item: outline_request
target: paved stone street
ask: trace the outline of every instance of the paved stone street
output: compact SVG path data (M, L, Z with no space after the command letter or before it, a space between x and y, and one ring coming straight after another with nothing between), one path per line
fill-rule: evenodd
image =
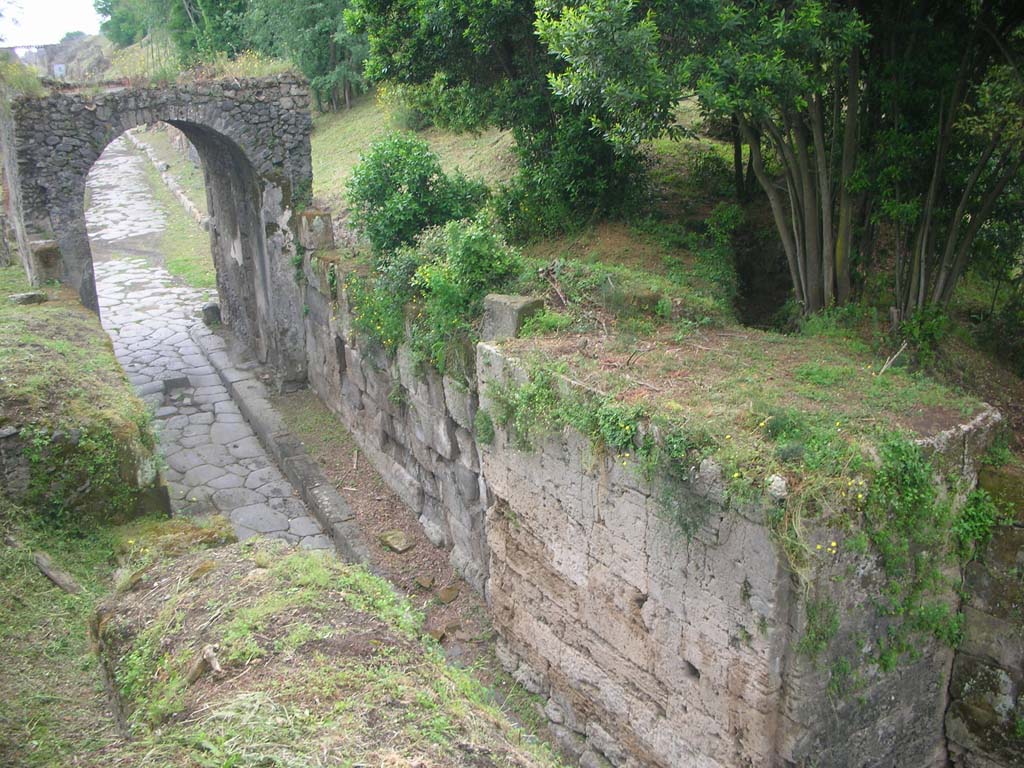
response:
M192 515L219 512L229 517L240 539L259 534L287 540L307 548L328 548L332 544L288 482L264 450L200 348L191 339L188 328L199 322L198 310L209 297L180 283L160 265L159 240L166 219L149 189L140 164L147 161L132 152L123 139L116 140L95 165L88 181L90 206L87 217L93 248L95 273L103 324L113 341L116 354L142 398L154 409L175 513Z

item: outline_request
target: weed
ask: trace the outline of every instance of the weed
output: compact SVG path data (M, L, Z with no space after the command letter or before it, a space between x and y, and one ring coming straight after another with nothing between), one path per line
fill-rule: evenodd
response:
M495 430L492 418L488 412L481 407L477 412L474 419L474 430L476 439L484 445L489 445L493 444L495 437Z
M953 521L952 530L957 541L961 560L966 561L975 556L986 547L996 526L1007 522L1013 517L1000 508L984 489L975 489L968 496L956 519Z
M838 632L840 625L839 610L836 604L827 599L812 599L807 600L806 609L806 624L804 634L798 642L797 647L798 651L812 659L825 650Z
M520 333L521 337L541 336L566 330L574 324L574 319L568 314L545 309L529 317L524 323Z

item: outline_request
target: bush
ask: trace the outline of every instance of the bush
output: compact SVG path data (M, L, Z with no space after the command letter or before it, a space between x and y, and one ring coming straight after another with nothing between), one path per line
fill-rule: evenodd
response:
M429 360L441 372L451 371L452 367L466 367L467 360L457 359L453 353L470 346L473 335L473 322L482 311L484 296L521 272L521 260L485 222L479 221L452 221L444 227L426 232L417 246L421 262L413 278L413 284L423 297L422 309L413 326L413 350L421 357Z
M460 220L426 230L413 246L403 246L393 253L379 257L376 279L352 278L347 286L357 330L388 351L393 351L405 336L407 305L412 304L410 341L415 355L421 360L428 361L441 372L468 373L476 320L482 311L483 297L520 273L521 263L518 255L508 247L490 224L482 220Z
M948 334L950 327L950 321L944 310L940 307L929 306L914 313L901 324L900 330L908 344L919 366L923 368L929 368L934 364L939 346Z
M536 126L534 131L515 130L519 173L508 185L504 186L495 201L495 209L506 227L510 238L518 242L565 232L573 222L582 223L588 218L611 214L630 213L629 208L640 200L644 179L642 156L635 153L616 154L611 145L594 132L587 117L578 115L562 115L554 126Z
M353 222L364 231L378 256L392 253L401 246L411 244L419 233L426 228L474 215L486 199L488 192L483 182L472 181L459 174L449 177L442 171L438 157L432 152L426 142L413 136L394 133L373 144L354 169L347 188Z

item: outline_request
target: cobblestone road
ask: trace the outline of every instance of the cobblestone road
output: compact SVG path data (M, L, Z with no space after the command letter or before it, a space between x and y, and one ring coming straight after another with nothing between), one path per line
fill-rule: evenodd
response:
M116 140L95 165L88 181L90 207L87 212L103 325L113 340L115 353L140 395L154 409L175 513L192 515L219 512L229 517L240 539L260 534L312 548L328 548L332 544L257 439L204 354L189 336L189 328L198 321L198 310L209 296L183 285L161 267L160 238L166 219L151 193L141 163L148 162L131 151L123 139Z

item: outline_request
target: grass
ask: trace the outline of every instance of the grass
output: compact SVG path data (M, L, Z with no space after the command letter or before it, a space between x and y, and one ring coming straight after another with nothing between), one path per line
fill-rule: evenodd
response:
M103 753L120 741L107 707L101 676L89 642L88 623L99 603L112 587L114 567L119 563L128 573L158 558L225 541L224 529L183 520L144 519L123 526L98 526L83 536L70 536L52 528L42 529L29 523L30 513L11 504L0 494L0 532L19 546L0 546L0 654L4 658L5 670L0 679L0 763L11 768L50 768L63 765L105 765ZM82 586L82 593L73 596L54 587L37 569L31 556L35 549L43 549Z
M266 542L224 547L231 535L223 521L147 519L120 526L100 526L77 538L29 524L29 514L0 497L0 533L19 545L0 548L0 645L6 669L0 680L0 763L15 768L70 766L302 765L337 764L477 766L480 753L494 766L556 767L557 761L527 733L514 726L490 701L491 693L467 672L447 666L439 647L422 634L421 616L382 579L323 554L291 550ZM99 632L120 690L133 712L131 741L119 734L108 709L99 665L90 645L90 620L99 611ZM50 584L35 567L30 553L43 548L83 586L80 595L68 595ZM216 641L225 673L221 678L208 673L190 686L183 675L201 646ZM508 708L535 709L535 702L506 701Z
M31 290L19 265L0 269L0 423L55 425L65 423L84 425L103 422L135 431L145 418L145 409L136 397L114 355L112 346L96 315L82 307L76 294L62 287L46 286L50 300L41 304L20 306L7 301L7 295Z
M202 290L214 289L216 285L216 270L212 258L210 236L184 210L181 205L163 182L158 171L148 159L143 157L143 169L151 190L167 217L166 226L160 237L160 252L163 256L165 268L173 275L179 278L192 287ZM195 189L186 186L190 196ZM205 191L200 198L205 202ZM145 134L144 138L148 141L150 134Z
M172 144L170 133L162 125L156 129L137 131L134 135L137 140L148 145L159 159L168 165L168 173L174 178L201 213L207 214L207 204L205 182L202 168L194 164Z
M276 542L249 543L154 565L135 589L108 607L101 634L120 689L129 706L135 742L160 764L181 765L212 759L218 765L404 764L417 757L432 765L475 765L473 755L486 752L492 765L555 766L553 758L488 702L489 692L466 672L448 667L438 646L422 634L422 616L387 583L360 567L347 565L324 553L289 550ZM208 674L189 686L184 675L202 646L214 644L225 673L220 677Z
M343 207L346 182L359 157L374 140L395 129L389 108L378 102L374 93L359 97L351 110L319 115L314 118L312 148L315 197L333 206ZM428 129L419 133L439 156L444 170L449 173L458 169L470 177L481 178L492 186L509 179L515 170L511 135L491 129L478 135L448 133L435 129Z

